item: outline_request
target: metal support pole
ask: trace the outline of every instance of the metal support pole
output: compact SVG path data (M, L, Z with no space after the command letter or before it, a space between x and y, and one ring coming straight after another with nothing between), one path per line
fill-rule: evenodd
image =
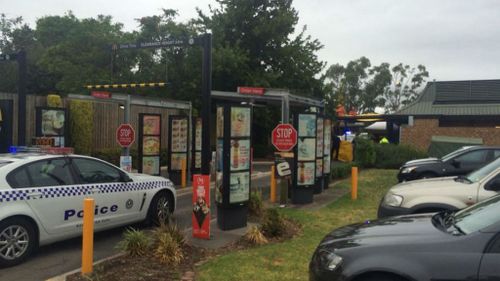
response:
M130 124L130 120L131 102L131 98L130 93L125 100L124 111L124 123L126 124ZM128 147L122 149L122 155L125 156L129 156L130 154L130 148Z
M187 165L187 182L189 183L192 178L191 173L191 166L195 163L191 162L193 161L192 156L192 148L193 150L192 143L192 138L193 138L192 134L193 128L193 124L192 119L193 121L192 110L192 104L190 101L189 106L189 111L188 128L189 126L188 135L188 155L187 160L188 158Z
M212 57L212 34L204 34L202 38L203 42L202 76L202 143L202 162L201 173L204 175L209 175L210 173L211 150L210 139L210 131L211 109L211 88Z
M289 99L288 95L284 95L282 98L282 124L289 124Z
M27 72L26 57L26 53L23 49L17 54L18 70L19 74L18 81L18 145L22 146L26 145L26 76Z

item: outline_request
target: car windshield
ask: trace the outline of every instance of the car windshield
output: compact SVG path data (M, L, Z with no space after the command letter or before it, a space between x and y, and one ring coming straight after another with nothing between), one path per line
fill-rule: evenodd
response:
M474 183L479 181L483 178L488 175L495 170L500 167L500 158L499 158L494 161L484 166L483 167L468 174L466 177L470 182Z
M450 153L442 157L441 158L442 161L445 162L453 158L462 152L471 147L463 147Z
M500 216L498 215L500 212L500 196L496 196L490 199L474 205L458 212L454 216L454 220L456 227L460 229L463 233L467 234L478 231L496 223L500 222Z

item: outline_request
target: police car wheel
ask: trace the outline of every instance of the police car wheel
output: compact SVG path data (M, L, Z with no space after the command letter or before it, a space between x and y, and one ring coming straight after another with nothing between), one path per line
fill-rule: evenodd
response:
M171 198L167 192L161 192L156 194L151 203L149 210L149 220L155 225L168 224L170 219L172 206L173 202L171 202Z
M11 266L16 265L24 261L28 257L30 256L34 249L36 242L36 238L34 226L28 220L21 218L13 218L0 222L0 266Z

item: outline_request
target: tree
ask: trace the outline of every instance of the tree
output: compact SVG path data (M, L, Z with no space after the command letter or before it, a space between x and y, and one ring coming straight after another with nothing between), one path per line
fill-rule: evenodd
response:
M328 104L327 111L333 114L334 109L340 104L344 106L348 112L351 108L360 112L373 112L375 108L384 105L384 101L382 98L382 94L385 88L390 84L391 78L391 74L389 68L389 64L383 62L381 65L372 67L369 59L365 57L349 62L345 67L339 64L332 65L326 72L324 76L325 82L325 98Z
M385 111L390 113L395 112L414 101L418 97L419 93L418 91L429 76L429 74L424 65L418 65L416 68L400 63L391 69L392 75L391 85L384 91L385 107Z

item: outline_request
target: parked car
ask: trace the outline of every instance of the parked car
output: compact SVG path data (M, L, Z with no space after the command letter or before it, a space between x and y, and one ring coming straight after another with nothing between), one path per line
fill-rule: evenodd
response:
M310 281L333 281L338 280L361 281L399 281L422 280L500 280L500 195L486 200L456 213L445 211L434 214L422 214L394 217L342 227L333 231L322 240L312 256L309 267Z
M37 246L47 244L82 235L83 199L89 196L95 200L95 230L99 231L146 220L158 223L174 211L176 202L176 191L171 181L161 177L128 173L113 165L95 158L78 155L59 155L40 153L19 153L0 155L0 266L11 266L20 263L30 256Z
M378 217L384 217L409 214L431 212L435 212L445 210L456 210L461 209L495 195L500 191L500 157L498 159L475 171L465 176L436 178L399 183L391 188L389 190L381 201L378 210Z
M408 161L401 167L397 176L399 182L408 181L419 179L439 177L464 175L483 166L499 157L500 155L500 147L474 146L468 146L461 148L446 155L441 158L430 158Z

